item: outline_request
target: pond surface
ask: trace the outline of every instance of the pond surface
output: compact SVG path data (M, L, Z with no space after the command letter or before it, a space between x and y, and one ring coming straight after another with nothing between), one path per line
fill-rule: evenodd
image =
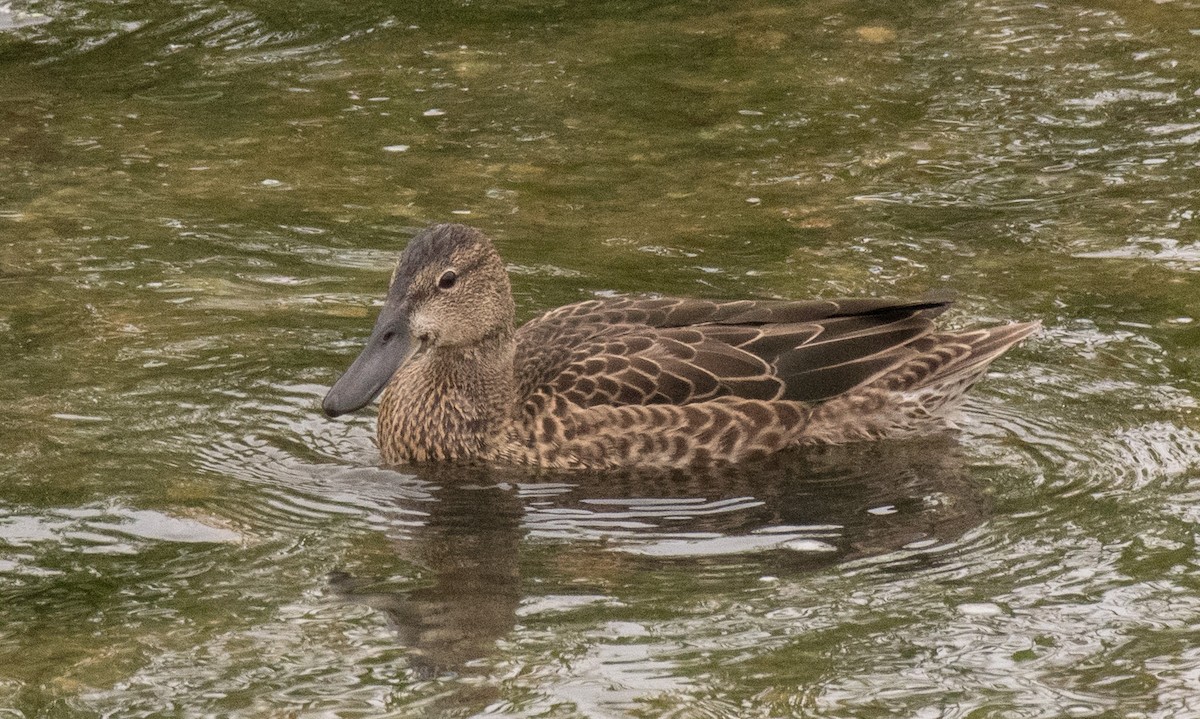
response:
M603 2L0 1L0 717L442 717L1200 717L1200 230L1200 3L1133 0L1090 2ZM705 297L912 296L939 286L959 292L952 327L1040 319L1045 331L1005 357L969 400L959 433L927 440L821 450L708 473L593 475L379 468L370 415L332 422L318 412L319 398L364 340L396 255L420 226L453 219L485 229L510 264L521 318L599 293L652 291Z

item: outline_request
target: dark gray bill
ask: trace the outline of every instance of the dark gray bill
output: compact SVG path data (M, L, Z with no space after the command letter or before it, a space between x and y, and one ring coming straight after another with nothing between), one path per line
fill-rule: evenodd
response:
M357 410L367 405L380 394L393 375L421 346L410 334L406 308L385 305L362 352L328 392L322 403L323 410L330 418Z

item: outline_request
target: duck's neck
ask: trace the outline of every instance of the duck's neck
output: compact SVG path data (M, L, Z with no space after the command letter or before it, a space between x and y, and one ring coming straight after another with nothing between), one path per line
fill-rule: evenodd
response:
M502 434L503 427L510 419L515 401L513 362L515 347L511 330L506 330L469 347L435 348L404 367L392 378L381 396L377 433L382 456L386 463L403 463L433 460L469 460L481 457Z

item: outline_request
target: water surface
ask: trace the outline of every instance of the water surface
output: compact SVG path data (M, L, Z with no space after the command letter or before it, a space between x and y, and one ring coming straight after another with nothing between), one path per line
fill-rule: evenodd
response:
M0 607L0 712L19 717L163 716L1200 717L1200 588L1196 542L1200 510L1200 234L1200 6L1193 2L649 3L113 2L0 2ZM822 450L720 471L653 476L379 468L370 415L332 422L319 415L318 400L364 339L396 254L419 227L445 220L470 222L492 235L510 266L520 317L601 293L654 291L707 297L908 296L947 286L961 295L951 326L1040 319L1046 331L1003 359L968 403L959 433L930 440Z

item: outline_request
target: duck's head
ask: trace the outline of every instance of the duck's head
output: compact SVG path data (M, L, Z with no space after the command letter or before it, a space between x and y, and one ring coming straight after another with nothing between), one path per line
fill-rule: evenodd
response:
M393 274L384 305L362 352L326 395L321 406L330 418L365 407L382 391L394 374L404 365L436 351L453 348L467 349L499 334L512 331L515 310L507 272L491 241L478 230L458 224L444 224L431 227L413 238L404 251Z

